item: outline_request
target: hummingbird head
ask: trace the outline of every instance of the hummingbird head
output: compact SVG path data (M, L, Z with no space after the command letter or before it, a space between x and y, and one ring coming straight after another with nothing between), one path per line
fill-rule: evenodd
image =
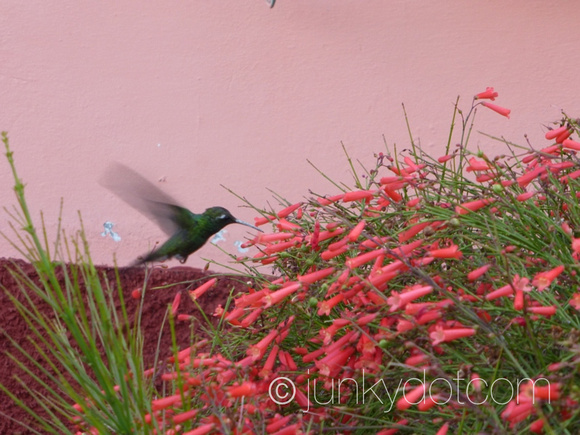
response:
M243 221L236 218L226 209L222 207L212 207L207 209L206 209L203 215L212 220L216 224L222 228L230 224L235 223L247 226L262 232L264 231L255 226Z

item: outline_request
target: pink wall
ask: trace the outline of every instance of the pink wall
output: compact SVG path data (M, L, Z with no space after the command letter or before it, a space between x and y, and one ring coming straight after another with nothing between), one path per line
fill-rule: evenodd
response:
M342 140L354 158L371 165L373 152L384 151L383 138L402 149L409 143L400 103L405 103L415 135L427 151L442 155L455 97L462 94L466 107L473 94L493 85L500 93L499 103L512 109L510 121L491 112L479 111L477 129L522 143L526 132L534 145L543 146L543 125L558 118L561 109L580 117L580 63L578 13L572 2L525 0L479 2L407 0L278 0L273 10L262 0L163 2L72 2L3 0L0 4L0 129L8 131L21 176L28 185L27 194L35 216L43 209L48 228L55 231L60 197L65 199L63 225L70 234L78 228L76 210L80 210L96 262L111 263L113 252L124 265L164 236L158 228L96 183L111 161L124 162L153 181L166 177L162 187L196 212L213 205L223 205L243 220L253 221L254 213L238 207L241 202L219 186L226 185L261 207L273 202L268 187L294 202L302 199L310 190L333 194L335 189L308 165L307 158L336 180L351 181L340 145ZM0 160L0 205L15 205L7 162ZM217 249L209 245L191 257L187 265L203 266L202 257L225 261ZM244 238L246 227L229 227L222 248L235 253L234 241ZM471 143L491 154L502 152L495 143L477 134ZM104 221L113 221L121 242L100 235ZM0 239L0 257L17 255ZM8 231L6 215L1 213L0 231Z

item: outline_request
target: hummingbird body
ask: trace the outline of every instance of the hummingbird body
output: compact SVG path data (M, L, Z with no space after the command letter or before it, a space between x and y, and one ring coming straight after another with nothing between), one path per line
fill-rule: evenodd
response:
M139 211L143 212L158 223L161 228L171 237L157 249L137 260L134 264L141 264L154 261L162 261L175 257L182 263L186 261L189 255L201 248L209 238L229 224L238 223L262 231L259 228L235 218L228 210L222 207L213 207L206 209L202 214L197 214L177 204L175 200L125 165L116 164L112 169L108 170L101 183Z
M201 214L196 214L184 208L167 204L160 204L160 206L168 206L174 209L176 221L178 229L168 240L157 249L148 254L141 260L136 263L139 264L155 261L162 261L169 258L174 257L183 263L187 260L188 256L202 247L207 241L212 236L228 225L234 223L247 224L244 222L240 221L233 217L229 211L222 207L214 207L207 209Z

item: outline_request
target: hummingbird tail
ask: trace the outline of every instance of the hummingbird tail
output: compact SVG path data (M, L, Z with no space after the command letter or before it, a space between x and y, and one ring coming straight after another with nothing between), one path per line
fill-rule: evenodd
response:
M161 262L167 260L169 257L166 255L159 255L157 251L158 250L154 250L149 253L143 256L138 257L138 258L130 265L135 267L138 266L157 261Z

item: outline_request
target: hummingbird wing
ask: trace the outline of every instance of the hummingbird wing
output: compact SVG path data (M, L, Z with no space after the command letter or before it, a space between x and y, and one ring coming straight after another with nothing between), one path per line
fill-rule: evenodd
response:
M111 191L128 204L158 224L161 229L168 235L172 235L181 228L187 227L187 224L191 225L196 216L188 210L180 206L177 201L135 171L126 166L119 163L115 163L109 167L99 181L101 185Z
M149 204L149 212L159 224L161 226L163 224L174 229L167 234L173 235L177 230L184 229L191 229L197 225L198 220L198 216L187 209L178 205L154 201L146 200Z

